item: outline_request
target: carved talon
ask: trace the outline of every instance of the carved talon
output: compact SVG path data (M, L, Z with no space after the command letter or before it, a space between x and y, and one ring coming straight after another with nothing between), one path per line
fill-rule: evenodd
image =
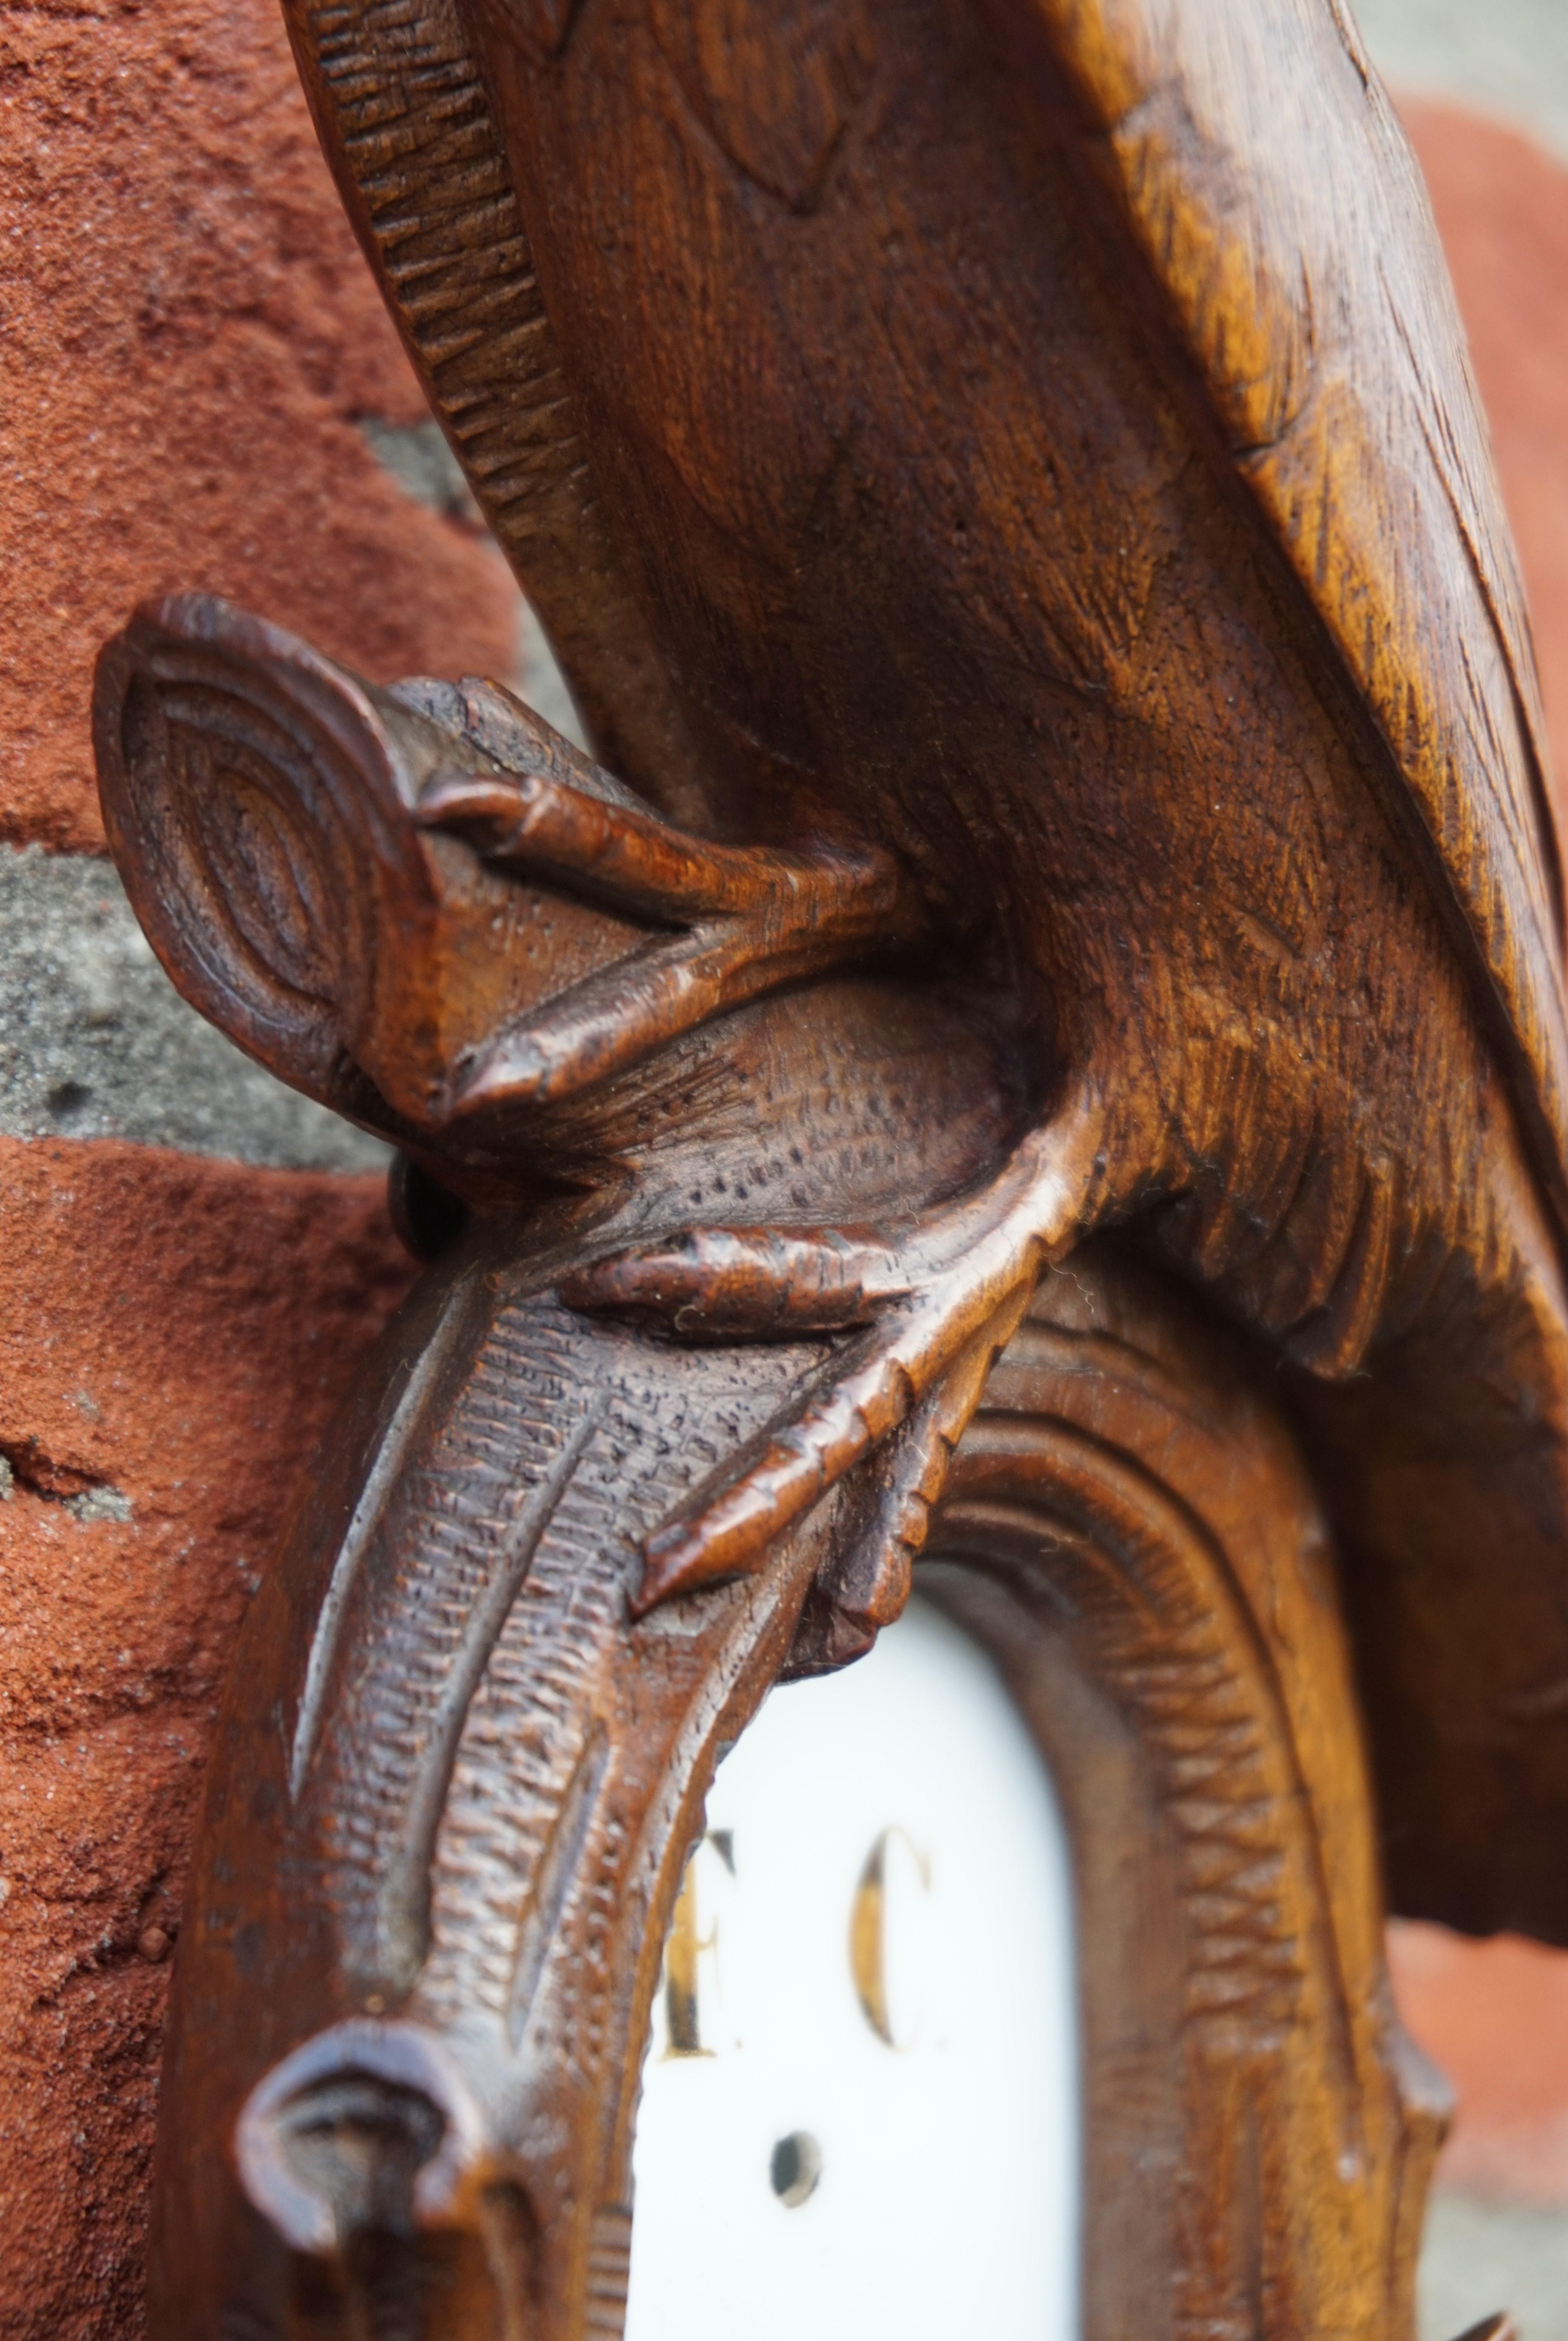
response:
M1005 1276L956 1273L882 1320L846 1370L831 1377L794 1417L777 1429L759 1459L710 1491L697 1516L667 1523L646 1540L644 1577L632 1608L640 1616L669 1598L762 1568L771 1540L897 1430L941 1379L957 1354L974 1345L983 1348L987 1368L1010 1335L1032 1292L1044 1253L1037 1239L1022 1242Z
M560 1283L561 1298L574 1309L658 1320L688 1340L755 1340L843 1330L866 1322L878 1308L908 1291L898 1251L870 1230L843 1229L801 1231L719 1229L691 1231L665 1242L639 1247L575 1270Z
M725 1329L735 1336L825 1330L831 1315L841 1328L873 1319L872 1326L834 1360L799 1410L774 1427L765 1449L702 1489L685 1515L666 1522L645 1541L645 1573L633 1608L640 1616L668 1598L762 1567L770 1541L879 1444L925 1410L919 1454L900 1458L895 1474L908 1499L874 1529L879 1553L891 1538L913 1539L937 1484L927 1486L936 1445L959 1437L989 1365L1019 1320L1043 1265L1073 1239L1094 1162L1100 1118L1087 1099L1021 1142L1000 1174L973 1196L930 1213L904 1246L878 1248L844 1231L766 1238L750 1231L705 1231L659 1250L633 1251L578 1274L561 1295L576 1307L660 1309L675 1330Z
M819 1572L798 1628L788 1669L791 1677L834 1669L868 1652L881 1629L898 1620L910 1595L914 1562L924 1547L932 1511L944 1489L954 1451L977 1406L999 1348L1004 1347L1029 1300L1026 1290L1017 1309L1010 1305L948 1370L854 1479L834 1528L830 1558Z
M530 1021L501 1033L476 1057L455 1099L459 1116L504 1102L555 1100L587 1088L713 1016L779 986L913 939L923 922L915 896L890 856L873 849L806 856L711 844L684 833L615 793L591 792L541 772L503 776L440 772L422 790L415 817L423 829L458 832L490 862L581 893L624 916L674 931L566 991Z

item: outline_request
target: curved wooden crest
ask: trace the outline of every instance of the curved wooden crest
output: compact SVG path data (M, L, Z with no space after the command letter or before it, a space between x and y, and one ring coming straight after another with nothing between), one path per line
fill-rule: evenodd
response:
M367 2313L422 2315L432 2336L574 2337L619 2331L627 2268L633 2114L660 1948L714 1762L780 1669L833 1545L833 1499L779 1546L766 1575L633 1625L623 1606L644 1533L688 1484L694 1450L756 1434L812 1360L797 1350L684 1351L564 1313L491 1248L454 1257L396 1330L250 1620L220 1733L182 1957L162 2129L153 2316L173 2331L352 2333ZM958 1457L919 1581L993 1655L1059 1782L1074 1841L1087 2104L1087 2341L1150 2330L1408 2336L1422 2204L1444 2103L1392 2017L1357 1724L1322 1528L1289 1440L1226 1352L1146 1274L1105 1251L1047 1286L994 1375Z
M847 1663L898 1616L915 1574L991 1653L1058 1779L1074 1830L1088 2084L1087 2336L1403 2336L1439 2102L1388 2009L1370 1797L1328 1536L1337 1546L1402 1907L1568 1934L1559 1841L1568 1806L1568 1323L1560 1227L1564 1026L1558 894L1526 636L1454 321L1398 137L1334 0L924 4L289 0L293 40L338 182L441 419L560 650L604 763L577 754L492 684L366 686L270 628L197 599L144 610L104 656L96 734L110 836L149 934L185 993L285 1079L398 1141L448 1196L447 1244L358 1391L253 1613L222 1724L178 1982L160 2147L154 2318L171 2333L565 2341L620 2327L637 2077L662 1942L714 1763L775 1679ZM1354 235L1318 166L1323 154L1360 194Z

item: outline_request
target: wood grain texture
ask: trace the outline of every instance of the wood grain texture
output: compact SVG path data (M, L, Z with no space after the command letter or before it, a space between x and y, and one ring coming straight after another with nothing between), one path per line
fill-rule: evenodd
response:
M1161 1280L1101 1244L1043 1283L961 1441L917 1582L991 1649L1062 1786L1076 1856L1087 2089L1086 2334L1406 2333L1427 2178L1443 2125L1445 2091L1398 2029L1384 1972L1377 1867L1346 1642L1335 1598L1332 1551L1305 1471L1242 1353L1216 1337Z
M455 10L443 0L378 0L369 8L328 3L291 24L307 95L320 124L332 124L329 154L342 142L339 180L354 228L383 282L398 289L393 311L416 370L449 429L498 540L524 576L605 761L662 802L661 790L675 790L671 810L691 811L695 799L682 783L692 749L665 663L627 586L598 510L504 159L499 153L471 49Z
M293 19L328 147L346 187L372 187L351 106L321 60L352 43L361 110L430 42L471 58L462 117L508 188L532 272L595 514L684 712L699 827L779 849L888 853L925 905L922 983L959 973L991 996L1043 1137L991 1215L993 1271L909 1263L910 1302L845 1402L885 1433L941 1384L976 1320L1097 1225L1136 1217L1186 1275L1289 1360L1335 1524L1358 1552L1356 1608L1400 1904L1463 1925L1568 1931L1563 1885L1539 1849L1563 1804L1568 1747L1546 1694L1567 1675L1559 1140L1562 1008L1555 851L1542 794L1531 652L1467 365L1419 184L1380 89L1330 0L1233 8L829 4L669 10L650 0L593 0L540 30L484 0L436 18L348 1L328 25L302 5ZM1490 1452L1531 1453L1501 1514L1496 1470L1485 1503L1402 1510L1408 1470L1378 1405L1322 1403L1311 1384L1371 1373L1409 1414L1472 1421L1482 1389L1497 1396ZM795 1462L696 1527L678 1566L752 1556L846 1448L839 1418L819 1407L801 1424ZM526 443L532 395L522 384L489 410L501 445ZM410 235L445 181L405 174ZM1431 1818L1474 1765L1462 1836Z
M1439 857L1526 1062L1521 1097L1562 1208L1564 1050L1560 855L1544 772L1545 731L1523 594L1454 300L1417 164L1345 7L1301 0L1195 10L1165 1L996 0L995 15L1026 55L1032 31L1083 108L1110 162L1115 194L1198 367L1228 448L1361 691L1388 748L1390 794L1407 792Z
M384 1400L361 1410L247 1638L211 1789L208 1871L192 1910L172 2047L153 2313L175 2329L293 2332L337 2308L352 2331L356 2292L455 2291L430 2312L451 2331L614 2330L613 2301L593 2307L594 2257L624 2226L630 2101L664 1928L715 1738L732 1736L786 1652L810 1539L762 1584L627 1638L622 1592L639 1528L671 1500L715 1442L744 1435L800 1360L786 1350L743 1360L599 1336L495 1266L493 1247L452 1267L421 1306L449 1329L443 1367L412 1410L403 1410L401 1345L389 1348ZM396 2130L402 2088L436 2104L429 2127L457 2157L410 2195L432 2155L412 2151L403 2202L382 2205L355 2159L355 2107L339 2102L351 2079L372 2094L359 2127ZM385 1454L396 1445L389 1495L360 1519L356 1464ZM184 2137L237 2135L240 2177L229 2160L184 2152ZM285 2057L284 2080L242 2120L244 2103ZM287 1744L264 1721L282 1695L291 1724ZM362 2278L352 2264L356 2241L377 2263Z
M1568 1939L1568 1303L1563 1290L1561 909L1527 633L1463 346L1414 169L1335 0L288 0L315 115L369 255L472 480L564 649L600 752L581 757L492 685L418 679L379 692L273 629L194 597L143 610L103 656L96 726L106 822L134 904L176 982L278 1072L404 1147L403 1222L435 1260L273 1574L233 1689L181 1977L159 2178L158 2315L175 2331L571 2336L618 2329L635 2076L661 1938L711 1762L775 1676L844 1664L899 1613L917 1565L995 1652L1059 1776L1077 1836L1089 2090L1090 2335L1402 2335L1437 2104L1394 2029L1380 1964L1378 1850L1402 1909ZM1381 1848L1370 1815L1351 1671L1365 1699Z
M850 1495L835 1491L757 1577L630 1621L639 1535L691 1476L774 1414L820 1359L797 1347L683 1350L563 1312L490 1238L435 1270L359 1395L250 1621L221 1727L179 1975L164 2107L152 2313L159 2328L263 2337L395 2330L420 2300L423 2332L511 2340L618 2332L624 2296L631 2127L661 1942L713 1763L791 1651L801 1662ZM994 1655L1061 1788L1074 1847L1087 2084L1087 2341L1139 2333L1408 2335L1421 2207L1444 2097L1397 2029L1383 1971L1378 1886L1349 1669L1325 1534L1293 1445L1236 1353L1142 1264L1093 1248L1043 1287L960 1444L919 1582ZM228 2135L238 2159L188 2151L189 2139Z

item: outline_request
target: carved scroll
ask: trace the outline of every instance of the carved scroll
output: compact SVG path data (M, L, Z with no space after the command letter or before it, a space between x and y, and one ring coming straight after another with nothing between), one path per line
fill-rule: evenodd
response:
M526 1271L472 1243L432 1274L391 1342L252 1614L221 1727L179 1975L160 2147L154 2328L264 2340L375 2331L506 2341L618 2333L623 2303L637 2082L664 1937L714 1762L784 1666L815 1574L831 1575L837 1494L780 1546L765 1575L628 1619L642 1535L724 1452L758 1436L818 1359L801 1347L690 1350L564 1312ZM958 1453L919 1581L993 1653L1058 1782L1076 1851L1087 2104L1087 2341L1153 2334L1278 2336L1324 2329L1393 2341L1411 2331L1414 2254L1442 2099L1399 2034L1387 1997L1363 1759L1324 1530L1288 1438L1229 1350L1146 1270L1105 1250L1047 1282L993 1377Z
M170 2333L565 2341L620 2329L637 2076L662 1942L715 1759L779 1676L848 1662L899 1614L914 1570L994 1655L1056 1772L1077 1845L1087 2059L1088 2341L1407 2341L1415 2234L1440 2113L1387 2006L1368 1782L1328 1539L1333 1531L1404 1909L1568 1935L1560 1838L1568 1802L1568 1372L1559 881L1513 569L1434 244L1394 125L1337 0L287 0L316 119L368 254L474 487L561 646L603 764L573 751L492 684L367 684L261 623L194 597L144 609L104 655L96 728L107 829L144 924L185 993L279 1073L404 1149L403 1224L435 1264L359 1392L250 1622L221 1731L178 1979L159 2164L154 2316Z

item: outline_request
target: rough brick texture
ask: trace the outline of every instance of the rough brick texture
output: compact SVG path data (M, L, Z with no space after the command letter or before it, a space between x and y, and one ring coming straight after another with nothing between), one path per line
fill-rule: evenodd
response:
M1560 817L1568 828L1568 169L1516 132L1454 106L1422 102L1403 108L1424 169L1466 324L1506 502L1525 575L1551 735Z
M1444 2183L1484 2197L1528 2203L1568 2203L1568 1955L1508 1936L1485 1943L1468 1942L1440 1928L1405 1925L1390 1929L1394 1980L1404 2022L1439 2060L1458 2097L1460 2111L1441 2166Z
M162 0L128 7L25 5L0 12L0 326L8 393L0 408L0 562L6 619L0 633L0 838L62 849L103 850L84 721L92 663L101 642L141 596L185 585L222 592L382 677L415 671L511 672L516 657L517 599L498 557L478 533L416 507L378 464L352 418L420 419L423 402L334 199L273 0Z
M291 1496L359 1354L410 1279L386 1223L379 1181L236 1167L124 1144L0 1141L0 1443L12 1479L0 1516L0 2193L8 2246L0 2256L0 2334L54 2341L115 2341L140 2329L139 2261L164 1999L203 1755L230 1641Z
M343 1376L406 1280L373 1182L249 1168L111 1141L0 1141L0 1446L13 1482L0 1504L0 2341L131 2341L142 2332L138 2267L166 1965L208 1722L235 1622ZM101 851L84 719L96 645L141 594L204 584L272 615L375 673L512 670L517 603L492 553L472 530L414 505L373 459L357 419L417 423L422 407L320 164L272 0L164 0L99 10L63 4L0 10L0 320L9 393L0 413L0 841ZM1561 774L1568 769L1568 175L1510 134L1439 107L1413 114L1472 331L1534 604ZM1464 2076L1465 1957L1421 1976L1419 1940L1404 1961L1420 2030Z

